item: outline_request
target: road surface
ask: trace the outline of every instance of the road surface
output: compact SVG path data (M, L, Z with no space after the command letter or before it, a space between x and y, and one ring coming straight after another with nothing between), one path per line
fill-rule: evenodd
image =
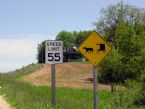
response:
M4 98L5 97L0 96L0 109L12 109L9 104L8 104Z

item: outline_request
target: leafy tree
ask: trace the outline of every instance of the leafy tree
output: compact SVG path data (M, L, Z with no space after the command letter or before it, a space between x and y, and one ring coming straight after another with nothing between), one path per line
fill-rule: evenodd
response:
M72 33L70 32L65 31L61 31L56 37L56 40L60 40L63 41L64 50L63 55L64 53L64 61L66 61L67 62L69 57L71 57L71 55L70 51L72 51L74 41L74 37Z
M125 5L123 1L120 2L116 4L112 5L111 5L106 8L103 8L101 11L102 16L101 17L99 21L94 23L94 24L96 27L97 31L101 33L103 36L107 36L108 37L108 41L112 41L114 46L117 47L116 42L117 44L116 37L116 32L115 32L119 23L123 20L125 24L131 24L133 26L136 24L140 25L144 25L145 27L145 10L143 9L141 9L131 5L126 4Z
M122 82L126 79L128 78L135 79L137 80L140 76L144 70L145 65L144 67L145 62L141 61L144 59L144 54L145 46L143 45L145 42L145 34L144 36L145 27L144 23L143 16L145 12L144 10L130 5L125 4L122 2L117 3L119 4L113 5L112 5L102 11L103 15L99 21L95 23L96 25L96 29L102 34L104 34L107 39L112 45L114 49L112 52L112 55L109 56L107 60L103 63L100 69L100 80L106 82L106 78L108 78L107 82ZM114 64L112 63L117 62ZM118 61L115 60L117 59Z
M67 51L71 50L72 46L74 42L74 37L72 33L70 32L65 31L61 31L56 37L56 40L62 40L63 42L64 47L66 50Z

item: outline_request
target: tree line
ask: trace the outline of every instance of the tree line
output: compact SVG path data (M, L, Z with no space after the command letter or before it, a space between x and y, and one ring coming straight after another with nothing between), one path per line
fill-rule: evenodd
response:
M80 44L91 32L92 31L78 31L80 32L75 31L71 32L65 31L61 31L56 37L56 38L54 39L63 41L64 51L63 50L64 57L64 61L66 62L70 59L76 60L82 57L82 56L77 50L77 48ZM38 44L37 50L38 54L37 52L37 57L38 63L44 63L45 61L45 41L44 41L40 44Z

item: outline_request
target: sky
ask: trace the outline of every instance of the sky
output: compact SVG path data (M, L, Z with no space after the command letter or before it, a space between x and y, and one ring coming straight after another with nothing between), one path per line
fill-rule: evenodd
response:
M112 4L116 4L121 0L0 0L0 72L6 72L11 71L26 65L37 62L36 57L37 51L37 47L38 43L40 43L45 40L49 40L49 39L53 40L58 33L63 30L67 31L71 31L90 30L94 29L93 22L96 22L99 18L101 14L100 13L101 9L106 7ZM145 8L145 0L124 0L124 2L141 8Z

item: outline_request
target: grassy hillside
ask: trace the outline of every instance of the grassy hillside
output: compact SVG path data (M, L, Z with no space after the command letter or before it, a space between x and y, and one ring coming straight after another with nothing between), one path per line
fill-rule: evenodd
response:
M17 73L9 74L1 74L0 77L0 85L2 88L0 89L0 93L5 96L7 100L11 105L17 109L93 109L93 90L91 89L83 89L63 88L57 88L56 91L57 105L54 107L51 106L50 101L50 87L44 86L34 86L29 83L26 82L21 79L23 76L31 73L37 69L37 70L43 67L40 65L29 65L31 66L17 70ZM136 107L132 104L133 98L132 98L134 93L131 93L127 90L123 89L122 91L120 90L116 91L115 93L111 93L111 92L107 90L108 91L99 90L99 109L120 109L121 107L124 109L143 109L143 107L141 108ZM30 69L34 69L35 70L30 70Z
M56 66L56 86L59 87L79 88L92 89L93 87L92 79L93 75L92 72L93 66L91 64L78 62L66 62L68 63L58 64ZM48 64L44 64L42 69L38 70L33 73L27 75L23 77L23 79L34 85L39 86L50 86L51 84L51 66ZM99 84L99 90L111 90L111 87L112 86L108 85Z

